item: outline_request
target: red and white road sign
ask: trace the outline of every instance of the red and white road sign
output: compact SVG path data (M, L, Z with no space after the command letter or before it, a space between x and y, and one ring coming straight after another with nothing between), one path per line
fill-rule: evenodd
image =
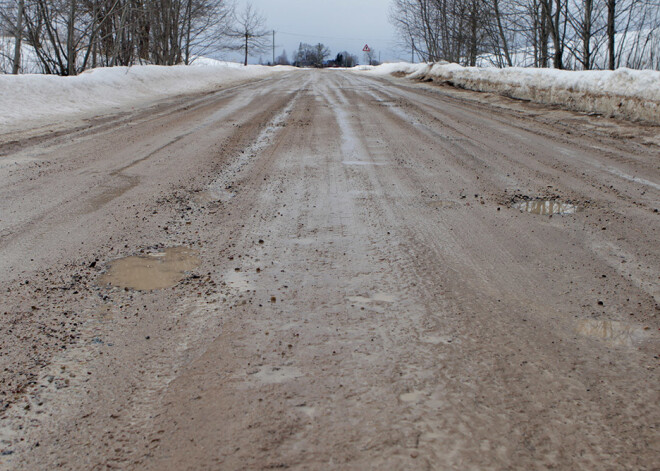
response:
M367 43L363 48L363 52L371 52L371 50Z

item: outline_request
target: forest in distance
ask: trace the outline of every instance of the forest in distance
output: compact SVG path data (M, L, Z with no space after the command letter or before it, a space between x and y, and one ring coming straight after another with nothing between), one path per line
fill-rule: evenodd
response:
M21 73L21 55L27 48L40 73L73 76L89 68L146 64L165 65L190 64L197 57L227 51L240 52L246 65L250 56L265 54L270 65L289 64L305 67L339 66L352 67L358 63L358 57L347 50L335 54L322 44L302 44L289 58L284 50L276 56L273 46L273 30L267 27L267 18L249 4L239 9L232 0L0 0L0 59L5 65L3 72ZM391 23L395 27L402 56L409 55L411 62L453 62L468 66L523 67L549 67L573 70L611 69L622 67L660 70L660 0L394 0L382 6L389 9ZM374 65L377 55L370 51L365 63Z

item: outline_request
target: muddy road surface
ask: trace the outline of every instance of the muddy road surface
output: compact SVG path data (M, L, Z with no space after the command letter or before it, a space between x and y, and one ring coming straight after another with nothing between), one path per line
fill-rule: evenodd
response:
M438 86L336 71L310 71L283 75L198 96L173 99L141 111L94 120L69 130L0 137L0 401L1 469L145 470L326 469L437 469L441 470L568 469L621 470L657 469L660 464L659 302L660 298L660 131L656 128L583 115Z

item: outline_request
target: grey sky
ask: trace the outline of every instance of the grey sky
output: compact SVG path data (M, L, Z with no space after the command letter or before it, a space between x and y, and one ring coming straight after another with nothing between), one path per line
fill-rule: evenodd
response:
M377 52L380 52L383 61L403 58L404 53L397 48L396 34L388 19L390 0L250 0L251 4L267 18L267 28L276 30L276 56L285 48L290 60L300 41L313 44L321 42L330 48L333 56L339 52L345 50L358 56L359 60L363 61L362 49L366 43ZM272 53L262 55L265 62L272 60ZM241 8L249 1L239 0L236 7ZM251 62L258 62L259 57L252 57Z

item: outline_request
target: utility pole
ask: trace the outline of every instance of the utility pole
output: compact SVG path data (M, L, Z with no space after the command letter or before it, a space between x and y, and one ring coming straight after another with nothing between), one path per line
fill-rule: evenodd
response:
M273 67L275 64L275 35L276 33L274 29L272 35L273 35L272 48L272 54L273 58L272 63Z
M411 63L414 63L414 54L415 50L414 39L412 40L411 55Z
M19 0L17 20L16 21L15 46L14 59L13 63L12 74L16 75L19 73L21 57L22 28L22 24L24 8L24 0Z

